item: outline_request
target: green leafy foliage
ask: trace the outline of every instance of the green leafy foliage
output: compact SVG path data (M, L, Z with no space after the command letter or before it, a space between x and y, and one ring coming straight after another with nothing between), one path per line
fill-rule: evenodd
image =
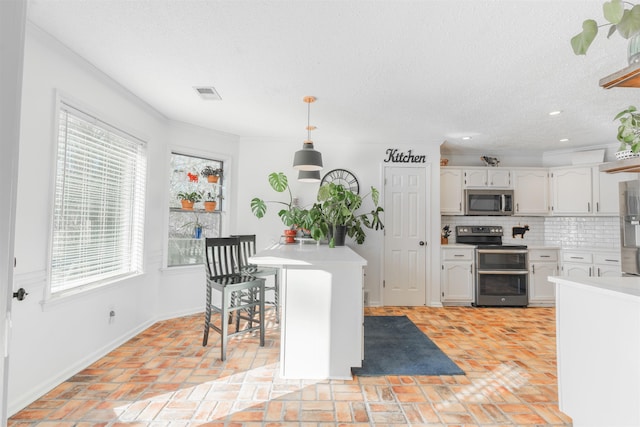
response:
M195 192L181 192L177 194L177 198L180 200L187 200L195 203L199 202L202 198L202 194L199 192L193 191Z
M603 3L603 15L607 22L606 24L598 25L596 21L592 19L585 20L582 25L582 31L576 35L571 40L571 45L573 50L576 55L585 55L598 33L599 27L606 26L610 26L607 36L609 38L617 31L621 37L627 39L640 32L640 5L633 5L629 3L625 3L621 0L612 0ZM629 10L625 6L630 6Z
M617 138L621 143L619 151L630 149L635 153L640 150L640 114L635 106L629 106L628 108L620 112L615 116L614 120L619 120L620 124L618 128Z

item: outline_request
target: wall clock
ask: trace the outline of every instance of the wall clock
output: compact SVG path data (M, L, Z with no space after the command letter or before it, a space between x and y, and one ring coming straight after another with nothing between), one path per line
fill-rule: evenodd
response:
M359 195L359 184L357 179L354 174L347 170L343 169L334 169L325 174L321 181L321 185L329 183L341 184L347 189Z

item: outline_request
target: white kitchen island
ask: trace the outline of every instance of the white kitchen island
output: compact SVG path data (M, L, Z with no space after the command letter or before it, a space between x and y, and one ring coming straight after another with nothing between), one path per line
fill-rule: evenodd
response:
M557 352L558 370L559 402L560 409L573 419L573 427L596 426L640 426L640 278L630 277L550 277L549 280L556 283Z
M348 247L330 248L326 245L308 244L277 244L248 258L251 263L281 268L280 291L281 317L281 336L280 375L284 378L307 379L352 379L351 367L361 367L363 355L363 268L368 262Z

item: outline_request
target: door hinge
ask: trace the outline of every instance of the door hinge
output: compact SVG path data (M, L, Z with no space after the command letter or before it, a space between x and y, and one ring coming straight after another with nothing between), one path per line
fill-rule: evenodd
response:
M383 280L383 288L386 288L386 282L387 281Z

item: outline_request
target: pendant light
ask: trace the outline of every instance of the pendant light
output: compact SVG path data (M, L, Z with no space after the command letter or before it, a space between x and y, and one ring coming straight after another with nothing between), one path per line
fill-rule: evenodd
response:
M313 183L321 181L320 172L319 170L313 171L300 170L298 173L298 181L303 182Z
M302 149L296 152L294 156L293 167L300 171L318 171L323 168L322 157L321 153L314 149L313 142L310 138L310 132L316 128L310 125L310 104L316 101L316 98L312 96L304 96L303 101L308 104L308 124L307 129L308 133L307 140L304 141Z

